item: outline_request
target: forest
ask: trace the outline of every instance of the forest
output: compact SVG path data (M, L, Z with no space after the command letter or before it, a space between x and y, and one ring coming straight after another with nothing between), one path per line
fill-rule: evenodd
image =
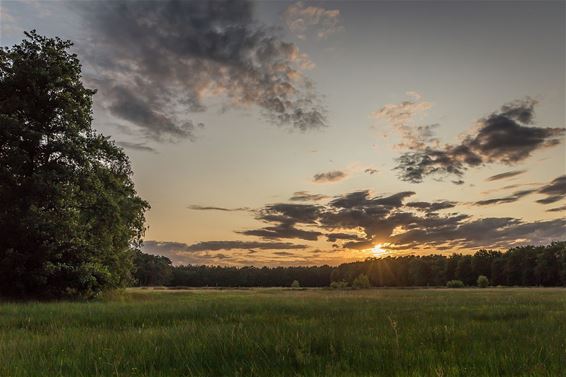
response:
M290 286L295 280L303 287L327 287L333 282L344 282L350 286L359 275L367 275L371 286L378 287L445 286L449 281L460 280L467 286L475 286L479 276L486 276L491 286L566 286L566 242L554 242L545 246L527 246L515 247L503 252L492 250L480 250L473 254L391 256L380 258L371 258L359 262L345 263L335 267L330 266L294 267L236 267L183 265L173 266L171 260L163 256L156 256L138 252L135 259L135 284L139 286L243 287L273 287Z

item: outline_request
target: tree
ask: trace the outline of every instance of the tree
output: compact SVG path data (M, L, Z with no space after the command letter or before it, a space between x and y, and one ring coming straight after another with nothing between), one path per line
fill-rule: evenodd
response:
M466 285L473 285L475 280L472 269L472 256L468 255L460 256L456 269L456 275L457 279L462 281Z
M371 287L368 276L365 274L359 274L354 280L351 286L355 289L366 289Z
M465 286L465 284L460 280L451 280L446 283L447 288L464 288Z
M72 42L43 37L32 31L21 44L0 50L0 295L14 297L35 297L50 298L71 296L92 297L102 290L126 285L131 279L133 249L140 245L145 227L144 211L150 206L137 195L131 178L132 172L128 158L113 142L92 129L92 97L96 91L84 87L81 81L81 66L76 55L68 52Z
M298 280L294 280L291 285L291 288L300 288L301 286Z
M477 281L477 286L481 288L485 288L489 286L489 282L488 278L484 275L479 275Z
M134 259L134 276L136 285L143 286L160 286L169 284L172 278L172 261L168 258L164 256L160 256L142 253L141 251L136 251Z

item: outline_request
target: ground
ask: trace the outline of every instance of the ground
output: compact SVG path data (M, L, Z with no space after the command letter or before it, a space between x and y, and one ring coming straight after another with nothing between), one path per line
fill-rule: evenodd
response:
M495 288L491 289L377 289L354 291L335 291L327 289L175 290L153 290L133 289L93 302L0 303L0 376L290 376L566 376L566 289Z

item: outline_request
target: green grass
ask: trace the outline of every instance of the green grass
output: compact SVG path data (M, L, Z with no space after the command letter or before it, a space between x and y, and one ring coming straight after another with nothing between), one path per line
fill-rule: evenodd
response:
M0 376L344 376L566 376L566 289L437 289L348 291L259 289L255 290L205 290L171 291L129 290L122 295L95 302L29 303L0 303Z

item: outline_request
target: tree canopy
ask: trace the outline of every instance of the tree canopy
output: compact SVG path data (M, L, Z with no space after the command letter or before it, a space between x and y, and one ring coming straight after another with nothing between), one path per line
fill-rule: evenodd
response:
M131 279L133 250L139 246L145 227L144 213L150 206L136 194L132 178L132 172L128 157L108 138L92 129L92 98L96 91L83 87L81 75L81 66L76 55L68 52L73 43L56 38L46 38L34 32L26 33L27 39L10 48L2 48L0 54L0 295L12 297L31 297L52 298L72 296L91 297L103 290L128 284Z

